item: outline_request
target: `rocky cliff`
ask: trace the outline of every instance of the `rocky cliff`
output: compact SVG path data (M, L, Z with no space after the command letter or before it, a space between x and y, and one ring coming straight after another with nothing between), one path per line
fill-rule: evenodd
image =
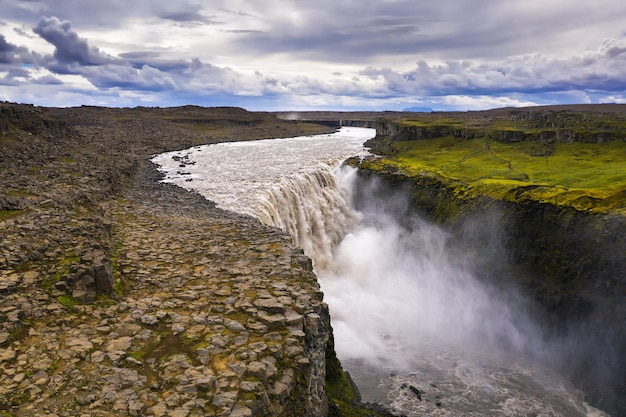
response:
M214 142L320 133L332 130L324 126L278 120L272 115L229 108L123 109L94 108L48 109L1 103L0 114L0 416L50 415L255 416L311 416L342 415L327 394L326 384L345 376L332 352L330 318L310 262L282 231L264 226L250 218L224 212L196 194L158 182L160 176L147 160L151 154ZM328 356L333 374L327 378Z
M591 142L599 143L615 140L626 140L626 130L623 125L626 120L624 106L615 105L608 107L597 106L587 111L578 110L575 106L566 109L552 108L541 108L460 113L425 113L410 117L389 116L379 118L376 126L379 139L371 142L371 146L382 146L381 151L386 152L384 145L390 141L404 141L428 139L450 136L461 140L488 136L499 142L506 143L526 141Z

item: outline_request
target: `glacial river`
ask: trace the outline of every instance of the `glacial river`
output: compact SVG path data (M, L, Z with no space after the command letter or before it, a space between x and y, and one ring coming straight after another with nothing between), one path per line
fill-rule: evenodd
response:
M377 401L407 416L607 416L585 403L582 394L549 370L551 352L515 294L506 294L488 287L472 273L473 255L464 256L444 230L417 217L399 219L394 215L404 201L393 196L361 200L358 210L353 206L355 170L340 165L348 157L368 154L362 144L376 134L373 129L343 127L336 134L200 146L156 156L152 159L166 175L165 181L195 190L224 209L256 217L263 223L281 228L311 257L330 311L338 356L361 390L365 401ZM376 184L361 184L360 195L375 195Z

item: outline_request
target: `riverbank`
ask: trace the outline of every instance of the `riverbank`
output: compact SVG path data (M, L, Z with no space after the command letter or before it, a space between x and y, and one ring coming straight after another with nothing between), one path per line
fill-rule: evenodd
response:
M81 108L71 109L43 109L2 103L0 146L0 228L2 232L0 264L0 416L144 415L165 416L339 415L325 393L327 365L335 378L335 392L356 400L353 387L341 386L344 376L328 342L331 332L328 313L310 262L285 234L251 219L220 210L196 194L158 182L160 176L147 160L153 154L206 143L321 133L335 130L325 126L277 120L273 115L226 108L130 109Z

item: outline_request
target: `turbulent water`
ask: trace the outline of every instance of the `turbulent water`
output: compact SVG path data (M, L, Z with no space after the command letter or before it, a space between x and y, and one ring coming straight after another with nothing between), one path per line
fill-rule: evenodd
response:
M286 230L312 259L330 310L338 356L357 382L366 401L378 401L408 416L606 416L585 404L581 394L549 371L550 349L525 311L523 302L514 294L490 287L473 274L476 254L459 245L442 229L417 217L399 217L402 197L361 198L358 210L354 207L355 170L340 165L346 158L365 154L362 143L376 134L373 129L344 128L331 135L230 143L195 147L184 151L158 155L152 159L166 174L165 180L199 192L222 208L254 216L264 223ZM360 193L368 196L368 188L376 184L360 184Z

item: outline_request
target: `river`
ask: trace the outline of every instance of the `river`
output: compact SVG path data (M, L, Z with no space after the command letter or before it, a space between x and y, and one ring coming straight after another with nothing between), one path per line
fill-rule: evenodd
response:
M376 134L373 129L344 127L335 134L293 138L238 142L201 146L155 156L152 160L166 176L165 181L195 190L224 209L257 217L261 222L284 229L313 261L326 301L329 305L338 356L361 390L365 401L377 401L406 416L607 416L584 402L584 396L550 369L551 348L525 309L525 302L516 293L490 287L476 275L473 265L489 254L460 246L445 230L414 215L406 217L404 197L377 192L375 184L356 181L356 170L340 165L347 157L367 155L362 143ZM353 198L357 190L361 197L357 207Z

